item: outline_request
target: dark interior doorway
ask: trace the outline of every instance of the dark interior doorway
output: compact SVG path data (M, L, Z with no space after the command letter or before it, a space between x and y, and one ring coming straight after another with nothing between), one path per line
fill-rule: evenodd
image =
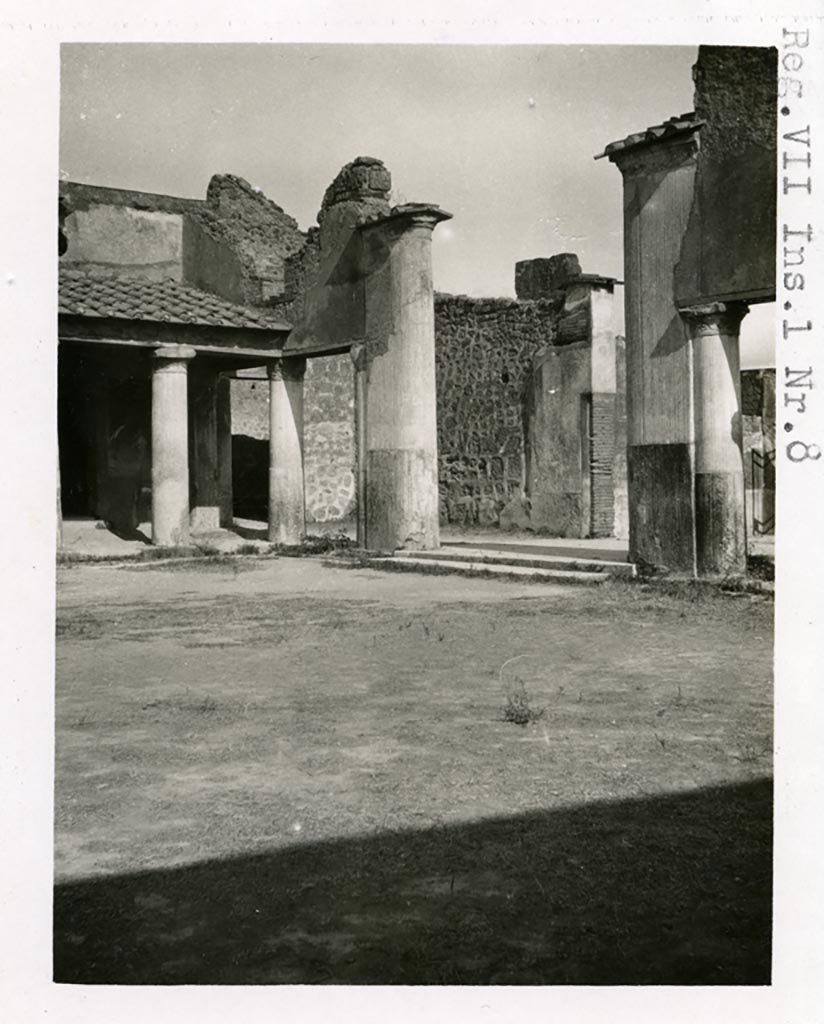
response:
M62 510L64 516L89 516L94 514L93 447L93 426L86 379L90 370L81 352L60 346L58 352L58 428Z

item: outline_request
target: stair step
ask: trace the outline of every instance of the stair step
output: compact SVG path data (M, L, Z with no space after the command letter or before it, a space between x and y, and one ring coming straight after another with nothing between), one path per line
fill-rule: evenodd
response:
M551 569L511 563L497 563L428 557L418 557L424 553L419 552L414 555L402 555L369 559L364 563L367 567L380 569L389 566L396 570L409 571L423 571L439 568L455 574L481 576L519 577L527 580L532 579L551 580L589 584L603 584L610 578L609 573L562 569Z
M396 551L394 557L422 559L429 561L447 560L451 562L461 562L491 566L498 565L516 566L528 568L576 571L633 577L637 574L633 563L598 559L571 557L563 555L531 554L516 553L503 550L466 548L445 545L436 550L426 551Z

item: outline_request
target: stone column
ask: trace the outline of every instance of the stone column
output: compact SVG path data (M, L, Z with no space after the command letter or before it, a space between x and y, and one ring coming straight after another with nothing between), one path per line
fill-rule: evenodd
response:
M231 381L229 377L220 375L217 387L217 435L219 491L219 519L221 527L232 528L233 522L232 438L231 403Z
M434 314L431 249L432 231L437 223L451 216L438 208L424 204L408 204L394 209L388 217L365 224L361 229L365 262L366 410L367 483L366 490L366 545L377 550L438 548L439 543Z
M366 483L367 463L366 430L366 352L364 344L355 344L350 352L354 368L355 442L355 462L357 534L358 547L366 548Z
M303 449L303 380L306 362L301 358L288 358L269 363L270 399L269 527L269 540L274 543L299 544L305 535L305 503Z
M693 394L694 398L696 567L698 576L738 574L746 570L746 541L742 439L739 334L740 323L747 311L745 303L713 303L681 310L681 314L687 322L693 346Z
M192 530L207 532L220 529L220 505L217 406L218 374L214 368L207 366L200 368L196 364L190 377L191 445L192 506L190 520Z
M164 546L182 546L189 543L189 484L187 386L187 362L195 356L195 349L184 345L164 345L155 350L152 377L152 540L154 544Z
M683 253L683 238L692 215L697 157L696 125L668 136L654 144L624 147L608 154L623 174L628 507L630 560L693 575L696 569L693 464L692 362L690 336L679 314L672 283Z

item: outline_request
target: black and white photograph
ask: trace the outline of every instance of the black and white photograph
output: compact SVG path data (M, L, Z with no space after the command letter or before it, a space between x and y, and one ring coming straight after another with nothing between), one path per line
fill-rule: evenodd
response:
M13 248L1 280L18 384L3 396L37 504L6 528L21 574L7 578L22 624L14 638L12 767L23 735L36 735L42 843L8 908L36 890L43 911L26 917L46 996L26 989L9 1020L252 1019L238 986L274 1014L293 997L327 1007L323 1018L437 1014L438 992L464 1000L448 1019L545 1019L563 993L636 998L629 1020L814 1020L820 885L814 876L820 799L820 659L824 403L817 395L823 228L815 178L823 79L820 16L661 21L658 35L600 21L532 32L504 12L458 30L447 18L375 37L361 23L333 38L326 22L315 32L39 26L49 40L46 141L35 150L42 206L29 240L12 232L12 245L44 268L31 328L45 393L12 340L28 265ZM330 999L383 998L381 1015ZM198 1016L159 1000L200 999Z

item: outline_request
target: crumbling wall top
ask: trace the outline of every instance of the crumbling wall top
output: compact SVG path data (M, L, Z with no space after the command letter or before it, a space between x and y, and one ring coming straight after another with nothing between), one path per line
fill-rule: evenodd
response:
M522 301L531 301L557 298L571 280L580 276L582 271L578 257L573 253L561 253L549 257L518 261L515 266L515 289L517 298Z
M377 205L388 210L388 202L391 185L391 174L380 159L366 156L359 156L342 168L326 190L318 217L319 224L329 207L346 202L364 202L368 205Z

